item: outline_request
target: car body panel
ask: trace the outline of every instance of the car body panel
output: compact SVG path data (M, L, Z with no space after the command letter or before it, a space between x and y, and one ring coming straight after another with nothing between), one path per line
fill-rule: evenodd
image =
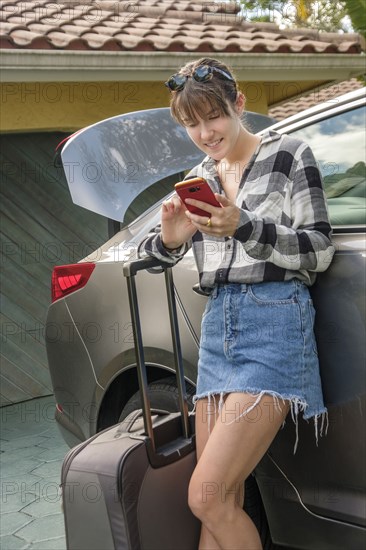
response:
M86 409L90 407L94 401L96 381L92 369L86 346L83 338L83 334L78 317L74 320L67 305L66 300L61 300L49 306L46 323L46 335L48 363L58 368L50 368L51 378L56 402L62 406L62 415L59 410L57 419L64 437L69 445L74 445L89 435L84 430L87 416Z
M57 404L61 403L69 422L75 422L75 432L83 434L83 439L95 433L99 404L111 381L118 374L134 365L134 343L124 278L122 274L122 264L108 263L104 262L96 267L87 285L62 300L62 306L57 302L50 306L47 319L48 333L48 362L59 367L52 369L52 380ZM146 272L141 274L138 282L139 298L144 305L141 316L144 343L147 348L168 351L171 357L169 372L174 372L173 352L170 335L170 328L163 278ZM179 309L179 322L182 347L190 352L184 355L186 379L195 383L194 367L197 363L198 346ZM71 381L70 386L78 388L78 395L65 393L63 380ZM57 342L50 328L57 326ZM79 357L80 361L77 365L68 357ZM65 346L68 351L66 355L59 351Z
M327 513L321 514L315 513L302 502L306 493L293 484L291 478L272 461L271 452L266 454L256 469L255 475L262 497L265 508L273 542L285 548L311 550L315 549L328 550L361 549L365 547L365 529L344 519L341 521L327 517ZM312 500L317 502L322 501L327 504L335 498L333 488L327 488L326 492L320 489L315 480L312 491ZM345 510L350 504L349 500L343 501L338 497ZM307 468L301 471L307 477ZM309 450L305 448L303 452ZM332 458L328 458L331 463Z
M359 548L365 540L365 402L365 270L366 250L364 225L348 225L334 227L335 256L329 270L319 274L311 292L316 310L315 328L325 402L328 408L329 420L327 435L316 440L314 422L299 419L299 448L294 456L293 451L296 435L295 427L290 415L276 437L269 451L254 471L261 492L274 542L294 548L354 548ZM82 405L93 403L97 417L108 391L123 372L134 367L134 353L122 266L125 260L136 258L138 241L160 221L160 201L115 235L96 252L82 261L95 261L96 266L88 285L50 306L47 323L74 323L82 337L68 344L65 334L59 342L46 341L50 367L57 402L62 404L65 399L73 399ZM192 289L199 280L193 255L191 250L173 269L177 296L186 379L195 383L201 317L207 299ZM139 279L139 291L142 308L143 331L149 364L169 373L174 369L170 361L171 347L165 307L162 276L157 273L143 273ZM324 105L285 123L274 126L281 132L295 132L330 116L358 107L364 92L347 94L347 100L340 99L336 106ZM75 417L74 433L88 437L98 428L95 418L86 420L80 412ZM125 212L134 196L130 194L124 206ZM181 162L177 168L177 173L184 168ZM70 366L64 367L66 356Z

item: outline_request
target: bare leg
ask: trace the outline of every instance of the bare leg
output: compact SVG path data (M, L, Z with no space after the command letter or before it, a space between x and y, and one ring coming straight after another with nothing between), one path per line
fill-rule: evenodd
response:
M195 418L196 422L196 438L197 460L199 460L205 447L219 414L219 397L213 396L210 400L206 399L202 399L197 402L196 409L196 414ZM209 530L202 523L199 547L200 550L220 550L220 548ZM243 509L244 501L244 482L238 487L237 496L238 505Z
M199 426L200 454L199 461L191 479L189 494L189 503L193 512L201 521L204 527L199 549L228 550L258 550L262 548L259 535L252 521L242 508L242 501L237 496L243 483L265 453L283 422L289 409L289 403L275 406L272 396L264 395L251 412L238 418L238 416L256 401L256 396L243 393L232 393L227 396L221 413L217 418L211 433L202 449L201 429L205 426ZM208 539L207 530L212 538Z
M196 440L197 460L198 462L209 438L210 433L214 427L218 413L218 400L215 396L210 399L210 405L208 399L201 399L197 401L195 418L196 430ZM220 550L220 548L208 529L202 524L200 538L199 549L204 550Z

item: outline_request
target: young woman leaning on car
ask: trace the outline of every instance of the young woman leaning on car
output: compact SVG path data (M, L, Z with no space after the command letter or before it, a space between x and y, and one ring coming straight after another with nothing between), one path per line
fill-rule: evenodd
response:
M260 136L250 132L241 121L246 101L230 69L216 59L204 58L185 65L166 82L171 94L171 114L185 128L190 138L207 155L202 162L191 170L186 179L199 176L207 180L221 206L215 207L189 198L186 203L202 208L209 215L201 216L191 213L176 194L162 205L161 223L139 244L140 255L150 255L175 265L192 246L202 287L209 295L202 322L196 394L194 398L196 410L197 465L191 479L189 490L189 506L202 523L200 549L260 549L261 543L256 527L243 509L244 482L265 453L290 411L296 427L295 452L298 443L297 428L299 412L306 419L314 418L316 438L327 422L327 413L323 400L313 328L314 312L309 292L318 272L325 271L331 263L334 251L321 177L311 150L305 142L269 130ZM205 492L207 483L213 484L220 490Z

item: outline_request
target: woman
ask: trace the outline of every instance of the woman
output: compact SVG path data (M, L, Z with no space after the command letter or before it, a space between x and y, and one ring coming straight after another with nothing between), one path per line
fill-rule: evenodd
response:
M139 253L151 255L172 263L178 262L192 245L202 287L210 296L203 316L197 380L196 409L197 466L192 477L189 490L189 506L202 523L199 549L260 549L261 544L258 532L248 515L243 511L244 481L265 453L290 410L296 425L296 451L298 413L302 412L305 419L314 418L317 438L319 418L322 432L326 411L323 401L313 328L314 312L308 289L314 282L316 273L327 269L334 253L330 238L331 232L320 175L310 147L298 140L269 131L260 136L252 134L242 123L245 99L228 67L214 59L205 58L187 64L166 83L171 92L171 112L176 121L185 127L190 138L207 156L185 179L200 176L207 180L221 206L215 207L190 199L186 202L208 211L208 217L191 214L176 195L162 205L161 224L143 240Z

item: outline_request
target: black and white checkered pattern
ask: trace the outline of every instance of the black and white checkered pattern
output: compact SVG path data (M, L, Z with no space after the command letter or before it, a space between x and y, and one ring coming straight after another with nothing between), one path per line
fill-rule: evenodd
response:
M197 232L191 241L174 253L169 253L162 245L159 226L148 235L139 247L140 253L155 256L162 260L177 263L192 245L198 268L201 287L209 289L219 283L255 283L265 281L282 281L297 278L309 285L314 283L317 272L325 271L331 262L335 250L331 242L331 230L321 178L313 153L307 144L289 136L267 131L262 137L261 144L246 167L242 176L236 202L241 209L240 223L233 238L217 238ZM200 175L207 180L214 192L223 193L213 158L207 157L187 175L186 179Z

